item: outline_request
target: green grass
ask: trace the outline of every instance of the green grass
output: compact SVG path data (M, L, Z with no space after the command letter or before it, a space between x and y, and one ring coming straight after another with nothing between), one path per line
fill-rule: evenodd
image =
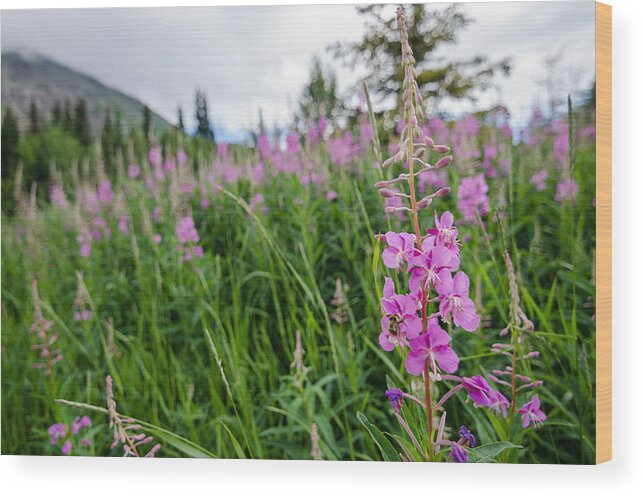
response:
M198 198L190 199L205 258L181 263L174 231L177 215L167 196L162 196L161 245L153 244L142 220L154 204L141 184L127 183L131 236L120 235L112 218L112 239L94 243L90 259L80 258L74 232L65 229L68 218L44 203L33 220L2 217L2 454L58 454L48 443L47 426L82 413L81 407L54 402L58 398L104 407L104 375L113 375L119 412L146 422L146 427L163 445L159 456L201 456L289 459L310 458L310 425L318 424L323 457L341 460L382 460L382 453L356 413L385 432L404 436L383 394L389 380L410 390L411 382L398 355L382 351L377 344L380 316L379 301L385 268L372 262L379 247L372 234L399 227L399 221L384 218L382 200L372 186L381 172L356 164L359 173L332 172L329 187L339 192L336 202L327 202L322 191L302 186L296 177L279 175L256 187L242 180L213 196L206 212L199 209ZM489 345L500 340L497 333L508 324L508 287L501 225L518 274L523 308L536 327L524 345L542 353L525 371L545 381L539 392L549 419L541 430L523 430L515 423L509 441L524 447L505 452L505 462L592 463L594 458L595 323L592 319L595 290L592 272L595 237L595 177L594 148L579 148L573 173L581 189L575 207L554 202L556 171L552 168L547 190L537 193L528 180L541 156L522 145L514 147L511 177L490 181L492 209L501 208L503 222L487 222L488 241L479 226L460 226L462 265L482 306L485 326L473 334L457 332L452 345L462 360L460 374L471 375L506 365L502 358L489 353ZM45 317L54 322L64 358L49 381L35 368L31 280L37 278ZM476 409L462 392L447 401L449 427L470 426L482 444L503 441L502 429L485 410ZM120 455L110 450L111 436L104 411L84 410L93 419L91 455ZM72 319L78 272L82 272L94 312L93 320L81 323ZM337 277L348 289L348 321L339 325L330 316ZM291 367L297 329L302 331L306 370L300 386ZM249 211L247 201L258 190L265 196L268 213ZM458 219L455 188L450 196L433 203L438 210L451 209ZM422 412L406 404L402 414L417 423ZM113 318L116 351L108 347L108 319ZM458 173L452 170L449 183L457 185ZM423 219L426 228L432 218L432 209Z

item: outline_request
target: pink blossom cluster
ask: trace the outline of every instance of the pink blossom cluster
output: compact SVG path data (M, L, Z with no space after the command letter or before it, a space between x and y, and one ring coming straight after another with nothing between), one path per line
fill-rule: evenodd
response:
M474 224L477 222L476 211L482 218L489 212L489 199L488 194L489 188L483 174L477 174L472 176L463 178L460 183L458 190L458 207L463 216L464 220L469 223Z
M546 187L546 182L548 178L548 173L547 169L541 169L533 174L530 181L535 187L536 191L543 191Z
M408 172L376 184L387 203L386 212L391 213L404 212L410 219L414 233L390 231L377 237L386 244L382 254L382 263L388 268L405 275L401 278L407 292L397 292L392 278L386 276L381 300L382 316L380 324L379 345L388 352L398 349L404 358L405 369L411 376L423 376L425 397L423 401L397 388L389 388L386 393L396 417L420 453L430 462L441 447L449 448L449 461L468 462L468 451L476 446L476 438L465 426L461 426L458 440L450 440L445 433L445 401L460 390L466 391L476 407L485 407L505 418L513 414L516 393L521 390L515 387L516 374L512 374L512 401L491 386L483 376L461 377L454 375L459 369L460 359L451 344L457 328L473 333L480 325L480 318L469 294L469 278L460 266L460 243L454 217L448 210L440 215L435 211L433 226L421 232L419 213L435 200L449 193L447 186L418 199L415 180L423 174L444 168L451 163L451 156L444 156L432 164L423 159L428 150L441 154L447 153L449 148L435 143L416 122L422 115L422 101L415 78L414 61L407 35L403 9L399 7L397 11L398 27L401 35L402 59L404 70L403 95L405 123L400 132L400 143L393 156L382 164L387 167L394 163L408 164ZM488 189L483 173L463 179L459 189L458 205L467 221L476 222L476 213L483 215L489 210ZM425 451L400 413L405 398L426 409L429 448ZM539 398L535 395L518 410L523 417L522 426L538 425L546 418L540 409ZM528 322L520 307L515 273L510 280L512 299L512 324L519 328ZM473 121L466 121L460 131L461 143L476 125ZM437 386L446 385L447 389L437 401L432 397L432 382ZM522 389L538 387L541 383L525 377ZM432 424L435 410L443 411L437 430ZM505 383L499 375L490 375L492 382ZM396 207L387 202L396 199ZM519 358L512 356L514 364ZM518 349L512 346L512 354Z
M560 203L564 203L568 201L574 202L578 194L579 188L577 183L573 178L568 178L558 183L556 191L555 200Z
M200 238L195 226L192 216L185 216L180 219L176 227L176 233L180 243L177 247L177 251L182 254L182 260L191 260L193 257L202 258L204 253L202 247L198 245Z
M321 116L316 122L311 123L308 127L306 135L307 143L313 145L318 143L323 140L328 127L328 120L325 116Z
M91 419L86 416L75 417L70 426L65 423L58 423L51 425L48 429L48 433L51 445L56 446L60 445L60 451L63 455L71 455L75 444L82 447L88 447L92 444L90 438L82 436L82 431L86 431L92 424Z

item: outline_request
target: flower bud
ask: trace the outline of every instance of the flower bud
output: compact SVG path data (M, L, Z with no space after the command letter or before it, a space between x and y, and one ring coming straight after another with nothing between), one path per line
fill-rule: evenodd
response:
M387 159L382 163L382 167L384 168L388 167L393 164L393 163L395 160L395 156L393 156Z
M391 206L387 206L385 209L385 213L390 214L394 214L396 212L396 208Z
M449 194L450 190L450 188L448 187L444 187L440 189L435 193L433 194L437 197L443 197Z
M435 163L434 168L436 169L440 169L446 167L452 162L453 158L453 156L445 156L440 159Z
M430 137L426 136L425 135L424 141L427 147L429 148L433 148L435 147L435 143L434 142Z
M450 151L450 147L449 147L445 145L434 145L433 148L437 153L446 153Z
M432 198L430 197L425 197L418 202L417 205L418 210L421 210L427 208L432 202Z
M380 195L385 198L392 198L396 196L396 194L394 191L387 188L383 188L379 190Z

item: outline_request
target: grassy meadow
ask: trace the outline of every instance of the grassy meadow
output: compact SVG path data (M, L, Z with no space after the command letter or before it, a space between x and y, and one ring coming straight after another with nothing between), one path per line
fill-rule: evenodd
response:
M329 131L314 140L295 132L279 143L201 149L180 138L143 149L132 147L107 173L99 153L64 171L53 170L51 191L34 191L16 181L15 211L2 217L2 454L60 455L63 438L70 440L71 455L120 456L123 450L112 446L105 377L113 377L113 394L120 416L132 419L161 446L155 456L182 457L361 460L390 460L411 444L383 392L393 384L422 398L421 378L407 375L399 351L385 352L378 343L384 274L401 281L406 275L383 267L378 233L411 229L404 213L385 214L383 199L373 184L395 174L377 164L396 132L380 128L378 140L360 130L370 127L365 119L351 128ZM548 418L539 429L522 429L517 420L506 425L487 409L477 408L463 391L448 398L447 436L466 424L482 446L508 440L516 447L499 454L496 461L530 463L592 463L595 449L595 324L594 320L595 148L591 134L565 120L550 122L536 119L521 138L506 136L493 121L477 115L478 127L471 132L454 121L442 121L443 142L453 149L454 161L441 178L452 190L421 213L422 229L432 226L434 212L452 211L462 240L461 265L471 280L470 293L482 322L476 332L455 334L451 345L460 358L460 375L488 374L507 365L507 357L491 348L509 321L512 299L504 252L511 253L522 309L535 328L525 333L523 345L539 352L536 359L519 362L520 372L543 381L537 391ZM457 203L462 179L477 174L484 176L489 204L473 221L465 221ZM400 413L417 433L421 428L423 411L408 401ZM77 434L69 426L83 414L92 421ZM572 178L578 190L566 198L559 185ZM50 425L68 425L61 438L52 437ZM487 153L485 145L493 142L500 153ZM544 170L539 182L533 174Z

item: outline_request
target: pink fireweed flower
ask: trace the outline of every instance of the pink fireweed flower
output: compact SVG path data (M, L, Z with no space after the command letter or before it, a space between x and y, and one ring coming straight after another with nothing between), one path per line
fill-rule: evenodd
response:
M570 178L562 181L558 184L555 197L556 201L562 204L563 203L570 200L574 202L578 193L579 189L578 185L574 179Z
M62 210L68 209L70 205L68 200L61 185L56 184L52 184L50 188L50 199L51 203L57 207Z
M540 409L541 403L539 397L535 394L523 407L518 410L522 417L522 427L527 428L531 423L536 427L540 427L541 425L547 418L543 411Z
M82 416L74 419L71 426L71 433L74 435L78 434L81 429L92 426L91 419L87 416Z
M187 154L183 149L179 149L176 153L176 159L179 166L183 166L187 163L188 159L188 155Z
M489 199L487 195L489 189L483 174L478 174L470 177L463 178L458 189L458 206L465 220L470 223L477 223L476 210L482 218L489 210Z
M190 215L182 218L176 228L176 233L179 239L180 245L177 246L177 251L183 254L182 260L190 260L194 257L203 258L203 249L197 244L200 239L199 235L195 227L194 220Z
M384 250L382 254L382 261L386 267L401 270L406 263L407 267L409 263L413 258L414 249L415 243L415 235L404 232L398 234L392 231L388 231L385 235L379 237L385 240L388 245Z
M327 191L325 196L327 201L329 202L333 202L334 201L338 198L338 194L337 192L333 190L328 190L330 191Z
M385 395L389 401L390 401L395 413L399 413L403 403L404 395L403 391L397 388L389 388L385 393Z
M412 375L421 375L425 367L428 361L431 370L437 374L438 368L447 372L452 373L458 369L459 363L459 359L450 346L451 337L439 325L437 319L433 318L428 321L427 332L420 336L409 341L410 351L407 356L405 363L406 370Z
M497 147L492 144L486 144L484 147L483 165L485 172L488 177L493 178L497 176L497 171L493 165L492 161L497 157Z
M63 455L72 455L73 443L85 447L89 446L92 442L87 438L81 438L79 443L78 443L81 432L91 426L92 423L88 416L81 416L74 419L70 428L64 423L57 423L52 425L48 428L48 432L50 440L50 444L54 446L58 445L59 441L63 441L62 447L60 445L60 450Z
M383 297L381 301L382 308L385 313L381 320L381 332L379 338L379 342L382 348L386 351L391 351L398 345L403 348L408 343L408 339L412 339L418 336L422 329L422 320L416 315L417 305L417 300L411 295L399 295L395 293L393 280L387 276L384 286Z
M118 228L121 233L125 235L129 235L129 228L128 224L129 220L128 216L126 214L120 216L118 224Z
M546 181L548 177L548 172L545 168L532 175L530 181L535 187L536 191L543 191L546 187Z
M302 152L301 139L300 135L295 132L290 132L286 137L286 150L289 155L297 155Z
M467 331L472 332L476 330L480 323L480 319L476 312L474 303L469 297L469 277L463 272L458 272L453 278L449 272L441 271L440 278L441 299L439 309L442 318L446 320L451 315L455 324Z
M76 241L80 244L80 248L79 252L81 257L86 258L90 257L91 253L92 243L92 237L91 233L86 226L82 225L77 236Z
M139 165L135 163L133 163L128 166L128 177L132 179L135 179L139 177L141 173L141 170Z
M428 249L428 243L436 240L433 238L427 238L423 243L423 253L416 250L413 259L413 265L415 266L411 271L409 282L409 287L413 293L417 293L422 289L426 294L433 286L440 295L447 295L451 290L450 281L452 280L450 272L458 269L460 260L458 255L444 246L435 246Z
M179 237L179 241L184 244L191 242L198 243L200 238L196 230L193 218L190 216L186 216L181 219L176 229L177 236Z
M227 143L221 143L217 144L217 155L222 158L227 158L229 154L229 147Z
M451 455L454 461L458 463L468 463L468 454L465 448L461 445L455 442L451 442Z
M488 407L497 413L501 411L505 419L509 405L509 401L501 393L490 387L487 381L481 375L477 375L470 378L462 378L462 385L469 394L476 407Z
M57 444L58 440L65 437L67 434L67 426L63 423L57 423L52 425L48 428L48 432L50 439L51 446Z
M148 156L148 161L152 166L156 167L160 166L161 162L161 153L158 147L152 147L149 149Z
M260 159L264 161L268 160L271 156L271 146L270 141L267 135L263 134L257 138L257 147Z
M466 426L462 425L459 430L460 438L461 442L473 448L476 446L476 439L475 437Z
M61 453L64 455L70 455L72 450L72 444L70 439L66 440L61 448Z
M103 205L107 205L111 203L114 197L114 194L112 188L111 182L108 180L103 180L98 187L97 194L99 202L103 204Z
M434 213L435 228L431 228L427 230L428 233L436 238L436 245L444 246L457 253L459 251L458 242L458 231L454 224L454 217L449 211L445 211L439 218L437 212Z

